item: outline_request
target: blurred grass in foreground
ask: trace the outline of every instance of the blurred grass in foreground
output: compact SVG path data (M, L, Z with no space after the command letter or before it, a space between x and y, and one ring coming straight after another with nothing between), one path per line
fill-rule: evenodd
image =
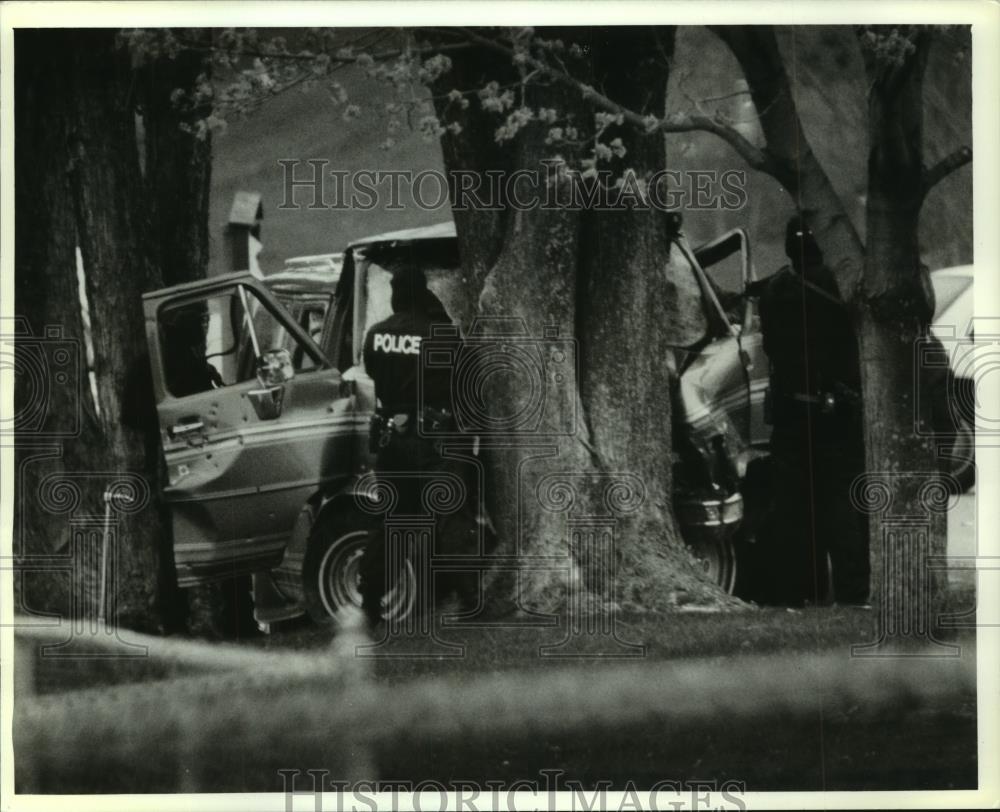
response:
M17 787L24 792L282 791L279 769L327 770L331 780L537 781L541 770L560 770L567 781L651 784L659 780L732 779L745 782L749 790L971 788L977 779L974 636L958 635L962 657L923 659L851 659L848 646L871 637L872 613L857 609L819 608L793 613L775 609L723 615L683 614L621 618L619 638L646 644L646 656L636 661L555 660L538 658L538 645L561 640L561 630L447 629L446 639L466 642L465 657L450 659L371 659L354 656L367 639L354 631L331 638L329 630L306 627L270 638L260 648L125 636L148 646L150 656L133 660L57 660L37 657L41 644L60 640L59 629L20 634L14 728ZM418 652L421 640L396 641L386 650L396 655Z

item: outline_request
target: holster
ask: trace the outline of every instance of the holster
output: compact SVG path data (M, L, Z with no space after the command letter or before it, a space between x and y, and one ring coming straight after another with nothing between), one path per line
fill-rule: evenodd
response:
M369 430L369 451L374 454L378 453L381 449L386 447L390 442L393 430L393 422L391 418L387 418L380 414L376 413L371 416Z

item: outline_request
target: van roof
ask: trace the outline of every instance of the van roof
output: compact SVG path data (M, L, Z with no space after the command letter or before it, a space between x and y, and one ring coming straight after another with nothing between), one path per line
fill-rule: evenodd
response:
M453 221L448 221L430 226L393 231L362 238L349 244L347 248L355 248L369 246L382 243L409 243L427 240L452 239L456 238L456 229Z

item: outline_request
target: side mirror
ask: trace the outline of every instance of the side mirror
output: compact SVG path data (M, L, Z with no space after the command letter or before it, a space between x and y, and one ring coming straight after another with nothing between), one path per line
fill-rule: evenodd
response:
M284 390L284 385L279 385L247 391L247 396L260 420L272 420L280 417L282 409Z
M274 349L263 352L257 361L257 378L262 387L248 391L247 396L260 420L273 420L281 415L283 402L284 384L295 376L290 352L286 349Z

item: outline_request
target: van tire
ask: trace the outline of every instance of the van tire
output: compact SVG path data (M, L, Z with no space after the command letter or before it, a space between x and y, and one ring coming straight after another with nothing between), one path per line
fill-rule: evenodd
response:
M688 543L688 547L703 575L718 586L727 594L734 594L738 571L736 546L731 535L723 538L714 538L700 540L694 543Z
M374 520L354 511L340 513L330 510L322 512L312 528L303 569L306 607L309 614L317 623L335 624L343 617L342 610L352 607L360 611L362 601L360 589L360 565ZM383 599L383 618L403 619L412 612L416 604L416 576L411 563L406 561L404 575Z

